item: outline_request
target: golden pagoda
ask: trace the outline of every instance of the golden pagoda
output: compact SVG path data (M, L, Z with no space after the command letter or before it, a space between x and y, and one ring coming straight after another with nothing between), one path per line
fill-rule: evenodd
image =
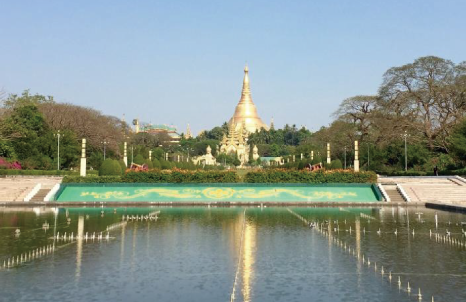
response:
M240 130L240 128L246 129L249 133L253 133L262 128L268 129L267 125L263 122L259 116L258 116L256 107L252 100L250 89L248 70L247 64L244 69L244 75L242 91L241 98L239 102L236 107L235 112L233 116L229 122L229 127L233 126L234 130Z

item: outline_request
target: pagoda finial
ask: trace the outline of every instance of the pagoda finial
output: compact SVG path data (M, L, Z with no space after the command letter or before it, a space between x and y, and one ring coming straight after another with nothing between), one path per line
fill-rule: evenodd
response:
M249 79L248 70L249 72L248 66L246 63L244 70L244 75L242 93L242 99L243 101L246 97L250 102L250 92Z
M185 136L187 139L192 138L192 135L189 123L187 125L186 135Z

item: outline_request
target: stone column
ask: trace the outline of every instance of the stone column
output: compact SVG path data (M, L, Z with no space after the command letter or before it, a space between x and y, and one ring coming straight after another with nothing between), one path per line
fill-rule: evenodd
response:
M355 141L355 153L354 166L354 170L355 172L359 172L359 161L358 157L359 153L358 148L358 141Z
M300 154L300 158L302 161L303 157L303 153Z
M149 150L149 161L152 161L152 150Z
M311 154L311 160L315 159L314 158L314 152L312 149Z
M177 155L177 162L180 162L180 155Z
M295 155L292 156L293 162L295 162Z
M165 160L168 161L168 153L169 152L165 153Z
M82 152L80 168L80 176L85 177L86 175L86 140L84 137L82 140Z
M327 164L331 164L331 160L330 149L330 143L327 143Z
M127 142L124 142L124 155L123 160L125 164L126 168L128 166L127 151Z

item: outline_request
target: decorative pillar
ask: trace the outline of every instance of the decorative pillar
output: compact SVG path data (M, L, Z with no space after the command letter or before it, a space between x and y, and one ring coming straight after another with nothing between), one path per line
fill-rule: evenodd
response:
M327 143L327 164L331 164L331 160L330 149L330 143Z
M292 156L293 162L295 162L295 155Z
M152 161L152 150L149 150L149 161Z
M123 160L125 164L126 168L128 166L127 151L127 142L124 142L124 155Z
M165 160L168 161L168 153L169 152L165 153Z
M86 140L84 137L82 140L82 154L81 159L80 172L80 176L85 177L86 175Z
M303 157L303 153L300 154L300 158L302 161Z
M177 162L180 162L180 155L178 153L177 158Z
M359 172L359 161L358 157L359 153L358 148L358 142L356 139L355 144L355 153L354 166L354 170L355 172Z
M314 158L314 152L312 149L311 154L311 160L315 159Z

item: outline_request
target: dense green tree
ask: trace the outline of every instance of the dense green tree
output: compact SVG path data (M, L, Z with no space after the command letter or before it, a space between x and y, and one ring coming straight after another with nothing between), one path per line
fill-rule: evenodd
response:
M449 139L450 148L455 156L464 163L466 163L466 119L463 119L463 120L454 130L450 138Z

